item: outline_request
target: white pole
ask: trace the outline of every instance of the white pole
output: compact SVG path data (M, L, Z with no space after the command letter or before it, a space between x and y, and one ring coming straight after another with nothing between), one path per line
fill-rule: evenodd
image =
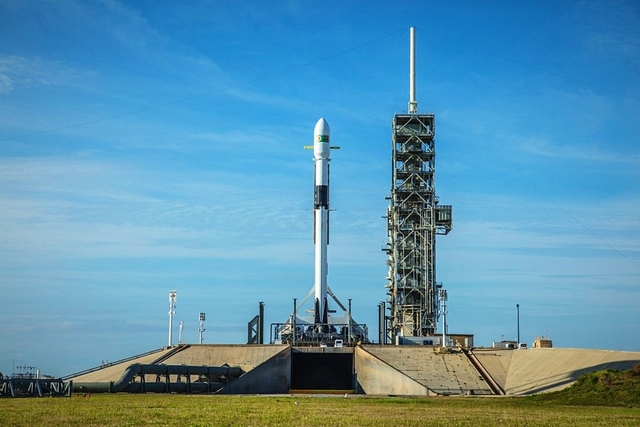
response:
M446 308L445 310L443 314L443 325L442 338L443 342L442 346L445 347L446 347ZM446 307L446 303L445 302L445 307Z
M442 334L442 348L446 347L446 319L447 311L446 304L448 297L446 289L439 289L439 298L441 306L441 313L443 317Z
M199 344L203 344L203 332L205 331L204 327L204 323L206 319L206 314L201 312L199 316L199 320L200 324L198 331L199 331Z
M410 113L416 113L417 111L416 91L415 52L415 27L411 27L410 30L410 99L408 109Z
M168 346L172 348L172 339L173 321L173 317L175 313L175 302L177 298L177 293L175 290L171 290L169 294L169 300L170 304L169 309L169 331Z

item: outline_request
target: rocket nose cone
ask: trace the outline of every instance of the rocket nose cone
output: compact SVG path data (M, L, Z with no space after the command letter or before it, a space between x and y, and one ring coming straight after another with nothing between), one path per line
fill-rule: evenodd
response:
M330 130L329 126L327 122L324 118L320 118L316 124L314 130L314 136L323 135L328 137L330 134Z

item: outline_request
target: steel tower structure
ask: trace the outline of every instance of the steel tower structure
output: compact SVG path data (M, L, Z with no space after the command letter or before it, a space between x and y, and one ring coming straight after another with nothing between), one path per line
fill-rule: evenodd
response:
M389 269L387 279L389 310L385 342L397 335L411 337L430 336L436 333L438 314L438 289L442 286L436 283L436 234L448 234L452 227L452 206L439 205L435 190L435 114L418 114L415 96L415 32L411 27L410 58L410 97L408 114L394 114L392 125L392 181L390 203L387 214L388 236L387 252Z

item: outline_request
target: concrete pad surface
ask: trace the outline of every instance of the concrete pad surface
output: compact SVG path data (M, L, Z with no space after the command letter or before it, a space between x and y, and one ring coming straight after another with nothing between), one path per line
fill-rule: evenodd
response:
M471 393L476 394L492 394L490 388L481 377L475 368L462 352L440 353L433 347L417 346L367 346L365 349L389 365L413 379L435 393L442 395L458 395Z
M640 363L640 352L635 352L583 349L548 348L534 348L525 350L477 349L472 350L480 362L490 374L503 388L508 395L525 395L560 390L572 384L584 373L607 369L627 370L632 368Z
M149 364L165 355L174 349L163 349L163 350L137 358L131 359L120 363L116 363L112 365L106 366L97 370L70 379L76 382L104 382L115 381L119 379L127 367L133 364L139 363L142 364Z
M184 350L173 355L161 363L169 365L208 366L220 366L224 364L241 367L243 371L247 372L274 356L284 349L288 347L287 345L192 345Z
M241 367L243 371L248 372L284 349L286 345L189 345L182 348L163 349L157 352L112 365L70 379L76 382L102 382L117 381L128 366L138 363L143 364L151 364L160 359L162 364L171 365L210 366L220 366L226 364L233 367L237 366ZM153 380L150 376L147 380Z
M473 353L482 365L490 374L493 379L503 390L505 389L511 358L515 351L514 350L492 349L474 349Z

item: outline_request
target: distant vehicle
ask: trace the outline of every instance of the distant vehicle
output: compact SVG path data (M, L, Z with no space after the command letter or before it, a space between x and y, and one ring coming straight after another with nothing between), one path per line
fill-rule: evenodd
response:
M503 340L499 342L493 342L492 347L492 348L509 349L516 349L517 347L517 342L515 341L511 341Z
M527 348L527 344L525 343L520 343L519 348L519 349L526 350Z

